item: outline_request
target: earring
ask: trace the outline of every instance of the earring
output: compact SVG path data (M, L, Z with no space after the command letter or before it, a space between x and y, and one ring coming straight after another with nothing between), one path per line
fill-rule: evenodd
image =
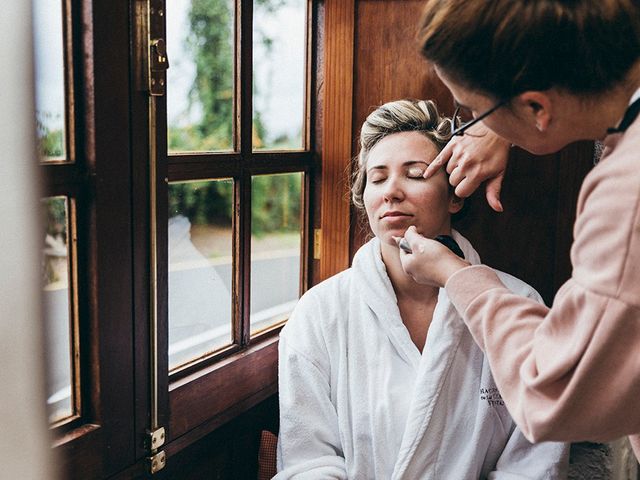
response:
M538 131L542 132L543 130L543 129L540 123L538 122L536 122L536 127L538 130Z

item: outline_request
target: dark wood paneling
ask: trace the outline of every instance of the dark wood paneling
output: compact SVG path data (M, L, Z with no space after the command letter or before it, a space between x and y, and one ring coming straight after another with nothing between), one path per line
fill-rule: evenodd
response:
M227 410L231 409L243 400L259 392L277 385L277 337L272 337L258 345L226 359L205 370L198 372L171 385L170 390L170 408L171 414L169 440L174 440L203 423ZM237 415L243 410L236 410Z
M415 39L418 21L420 17L424 2L420 0L394 0L390 1L362 0L357 2L354 65L354 107L352 121L353 140L351 158L357 153L357 141L362 124L370 112L383 103L404 98L430 99L435 100L441 110L447 114L453 114L453 102L450 94L421 55ZM350 258L366 240L369 232L368 225L360 221L356 212L352 209L351 213L350 244ZM348 171L346 155L344 171Z
M345 160L350 158L352 137L351 127L352 117L354 24L355 0L327 1L325 6L324 67L324 95L322 173L321 220L322 238L319 271L319 278L324 279L346 268L349 263L349 216L348 183L345 177Z
M159 480L199 480L208 479L233 480L256 479L260 433L263 429L277 433L278 423L278 398L273 394L250 409L242 416L232 420L227 419L219 429L202 437L200 441L184 445L180 450L174 451L167 449L167 463L165 469L153 476ZM112 480L126 480L151 478L146 473L145 461L140 461L135 465L113 477Z

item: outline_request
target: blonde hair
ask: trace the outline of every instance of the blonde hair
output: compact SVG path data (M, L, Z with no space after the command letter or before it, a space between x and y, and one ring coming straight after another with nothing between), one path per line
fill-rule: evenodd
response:
M371 112L361 127L359 146L359 153L355 160L355 165L353 170L351 191L353 203L360 211L364 211L363 195L366 184L366 165L369 153L380 141L391 134L403 132L417 132L425 136L441 151L451 138L451 123L449 118L440 116L435 103L429 100L416 100L404 99L386 103Z

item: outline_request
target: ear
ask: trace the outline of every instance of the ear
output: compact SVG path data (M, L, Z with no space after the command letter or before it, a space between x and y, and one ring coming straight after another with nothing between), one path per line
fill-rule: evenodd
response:
M529 119L538 131L543 132L548 129L553 117L553 112L552 103L550 97L547 93L539 91L526 91L516 97L516 103L526 121Z
M463 208L464 204L464 199L459 197L453 193L452 193L449 200L449 204L448 211L450 214L454 214L458 212Z

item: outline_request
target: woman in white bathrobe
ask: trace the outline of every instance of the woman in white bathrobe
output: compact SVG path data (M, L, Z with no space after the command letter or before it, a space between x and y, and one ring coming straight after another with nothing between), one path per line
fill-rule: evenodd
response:
M300 300L279 339L280 424L277 479L504 479L554 479L566 477L568 446L557 443L530 444L518 430L503 403L484 356L449 301L444 290L417 284L403 271L394 237L401 237L411 224L424 236L450 235L457 241L469 263L481 263L477 253L466 239L451 228L451 215L462 209L462 201L452 194L444 171L425 181L423 172L449 139L450 121L439 116L433 102L404 100L387 103L369 115L361 130L360 149L353 189L354 204L365 211L375 237L359 249L350 268L310 289ZM501 280L516 293L543 301L531 286L499 271Z

